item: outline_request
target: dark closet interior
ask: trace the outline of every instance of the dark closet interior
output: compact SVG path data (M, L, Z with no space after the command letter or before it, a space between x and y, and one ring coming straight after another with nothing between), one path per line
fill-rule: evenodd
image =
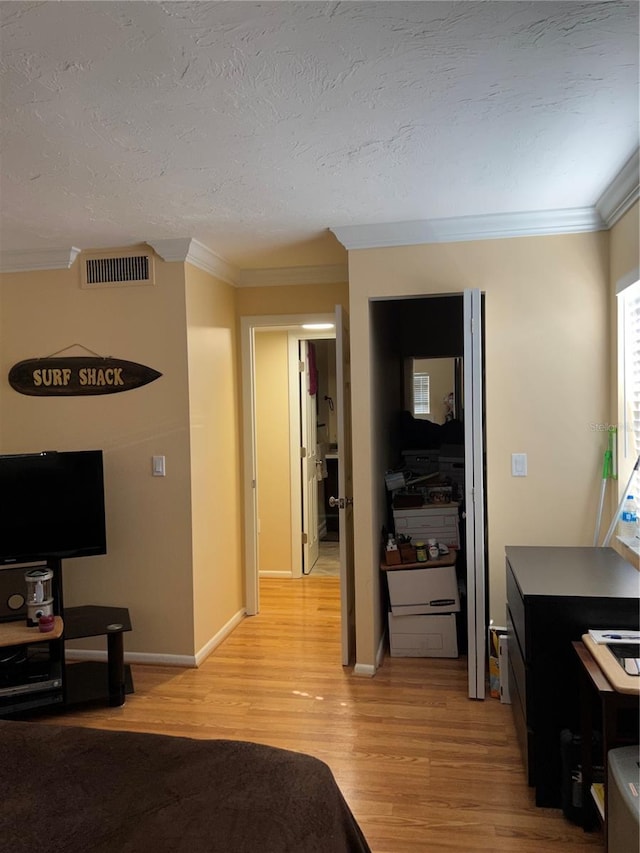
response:
M385 491L387 530L380 533L394 532L393 508L394 494L385 487L385 475L388 471L407 470L407 460L412 450L432 450L435 458L443 447L458 448L462 453L464 446L464 405L462 379L464 345L463 332L463 294L374 301L370 305L372 340L372 369L376 379L373 397L375 422L381 426L376 440L385 442L383 456L386 460L387 470L377 472L378 489ZM451 359L455 362L454 383L455 410L452 418L442 424L416 418L406 407L407 391L407 359ZM467 654L466 576L466 550L464 516L464 470L454 479L439 475L436 481L449 483L452 489L452 499L459 502L458 522L460 542L456 565L460 594L460 610L457 621L459 654ZM382 608L386 612L388 604L383 595ZM464 467L464 455L460 463Z

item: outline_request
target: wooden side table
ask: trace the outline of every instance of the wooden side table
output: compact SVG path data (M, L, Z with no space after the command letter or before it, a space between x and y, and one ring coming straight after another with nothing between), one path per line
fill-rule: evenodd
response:
M45 642L58 639L62 634L64 626L63 621L60 616L55 616L54 623L54 630L47 632L40 632L38 626L30 627L25 624L24 620L0 623L0 647L24 645L37 642Z
M608 794L606 782L608 769L608 753L611 748L630 743L623 738L618 725L620 712L624 710L639 711L640 685L637 677L627 676L608 650L602 649L611 659L610 673L606 658L599 654L597 660L590 648L594 643L588 635L583 635L582 641L574 641L572 644L580 664L580 700L583 826L585 830L592 829L599 818L604 830L605 847L607 851L607 829L606 824L608 800ZM594 697L599 700L601 715L602 743L604 774L604 803L602 811L597 807L598 799L592 794L593 774L592 741L594 726ZM616 666L629 682L620 683ZM629 692L613 687L610 679ZM604 674L609 671L609 678ZM632 742L638 743L637 737ZM598 818L593 818L597 812Z
M0 647L25 647L25 664L20 663L14 667L10 664L3 668L3 679L0 685L0 718L9 717L16 714L62 706L63 700L62 636L64 628L61 616L55 616L53 630L41 633L38 626L27 626L24 619L0 623ZM48 644L48 651L35 656L36 660L28 663L30 657L26 647Z

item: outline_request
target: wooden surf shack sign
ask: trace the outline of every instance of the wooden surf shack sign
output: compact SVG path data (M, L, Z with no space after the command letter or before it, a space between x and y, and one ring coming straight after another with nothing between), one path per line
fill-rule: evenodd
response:
M33 396L90 396L117 393L134 389L146 385L163 375L159 372L139 363L110 357L90 356L57 356L24 360L17 363L10 369L8 379L12 388L22 394Z

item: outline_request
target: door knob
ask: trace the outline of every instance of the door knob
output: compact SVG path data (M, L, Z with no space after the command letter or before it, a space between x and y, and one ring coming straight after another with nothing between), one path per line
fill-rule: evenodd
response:
M343 509L353 504L353 498L336 498L332 496L329 499L329 505L332 507L338 507L339 509Z

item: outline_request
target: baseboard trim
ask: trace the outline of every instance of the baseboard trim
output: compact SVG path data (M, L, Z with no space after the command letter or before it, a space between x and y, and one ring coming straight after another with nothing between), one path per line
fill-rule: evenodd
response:
M124 652L124 662L130 664L144 664L192 668L197 667L195 655L179 655L131 652ZM67 649L65 651L65 659L81 661L107 661L107 652L102 650Z
M367 677L371 678L375 676L379 667L381 666L384 658L385 648L386 632L383 632L379 642L374 665L356 663L353 670L353 675L360 677Z
M246 610L242 608L224 625L222 629L215 634L195 655L195 666L198 667L224 639L231 634L237 626L246 616Z
M130 652L124 652L125 663L134 664L196 668L200 666L216 647L222 643L245 617L246 613L244 608L239 611L194 655L178 655L158 653ZM79 660L107 661L107 650L80 649L65 648L65 658L69 660Z
M373 665L361 664L356 663L353 670L353 675L360 677L367 677L372 678L376 673L376 666Z
M268 570L264 571L260 570L259 573L259 578L282 578L290 579L294 576L291 571L274 571Z

